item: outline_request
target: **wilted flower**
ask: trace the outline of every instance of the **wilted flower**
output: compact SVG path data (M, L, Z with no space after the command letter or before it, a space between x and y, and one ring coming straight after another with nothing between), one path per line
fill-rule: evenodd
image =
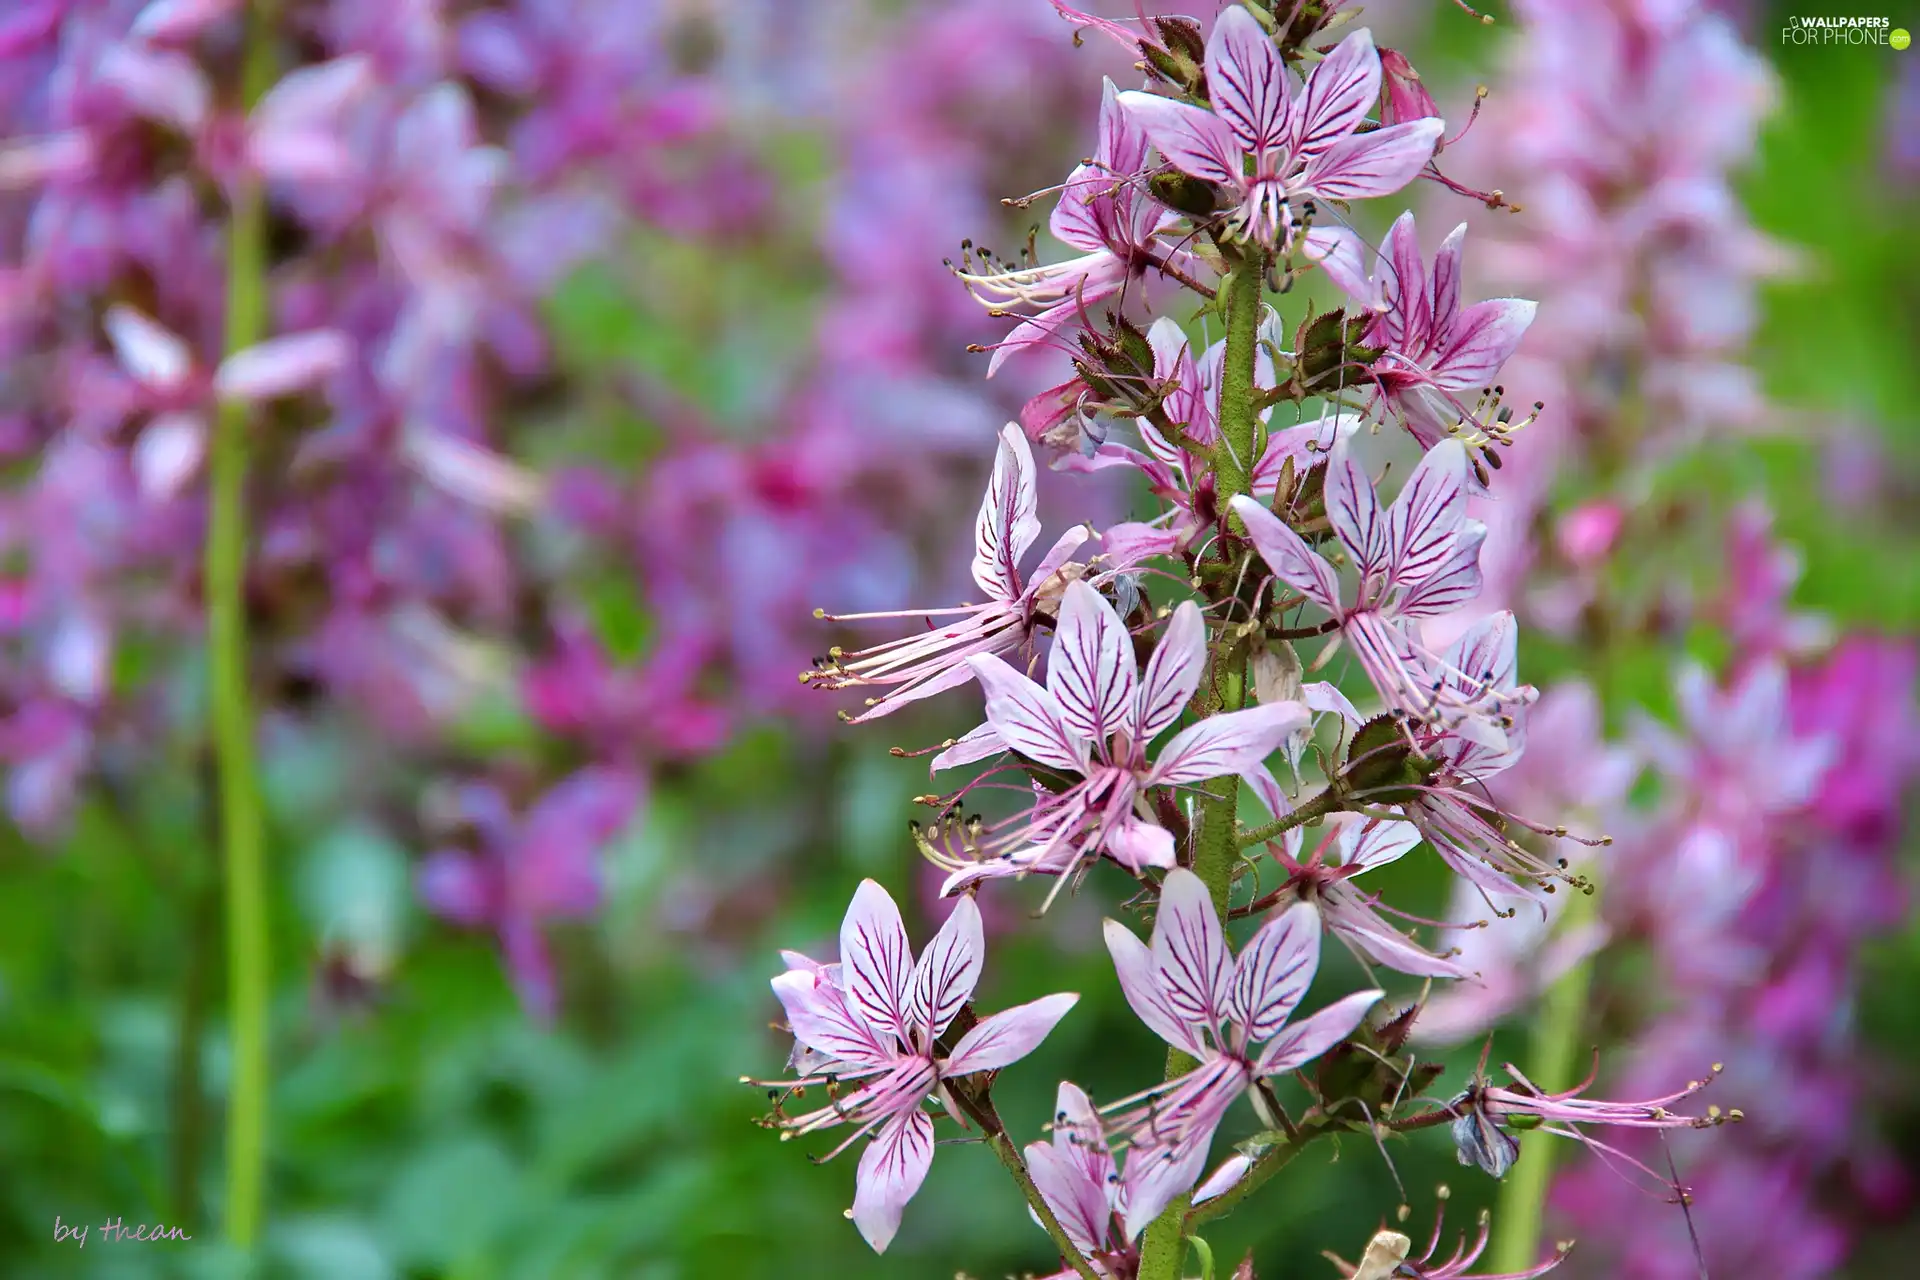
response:
M1412 1258L1412 1240L1404 1234L1384 1229L1375 1233L1358 1264L1349 1264L1331 1254L1325 1255L1341 1269L1344 1280L1457 1280L1468 1275L1486 1250L1490 1240L1490 1214L1482 1209L1476 1235L1470 1243L1464 1236L1450 1255L1440 1256L1447 1188L1439 1188L1442 1209L1436 1213L1433 1230L1423 1255ZM1520 1272L1482 1273L1475 1280L1533 1280L1556 1268L1570 1253L1570 1245L1560 1245L1538 1265Z
M1611 1102L1580 1097L1593 1084L1593 1077L1565 1092L1548 1094L1532 1084L1512 1063L1504 1067L1516 1087L1496 1086L1481 1077L1448 1103L1457 1157L1462 1165L1477 1166L1495 1178L1503 1177L1519 1156L1519 1145L1507 1130L1536 1128L1581 1142L1608 1159L1619 1159L1659 1182L1659 1176L1636 1159L1587 1135L1579 1125L1640 1129L1704 1128L1744 1118L1739 1109L1725 1112L1714 1106L1704 1117L1673 1113L1669 1107L1699 1093L1718 1075L1719 1067L1704 1079L1691 1081L1683 1090L1642 1102Z

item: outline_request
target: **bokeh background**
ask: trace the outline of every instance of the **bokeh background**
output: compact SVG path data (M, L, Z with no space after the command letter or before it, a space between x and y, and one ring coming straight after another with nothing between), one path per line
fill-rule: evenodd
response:
M285 65L356 57L353 89L300 104L297 127L233 113L239 26L217 5L15 0L0 15L0 749L7 804L0 859L0 1275L233 1275L220 1235L225 973L198 576L205 504L193 447L153 430L172 393L114 354L101 317L131 305L182 337L202 371L218 363L224 291L217 178L240 151L276 164L268 280L275 331L336 328L353 352L314 389L256 412L248 596L273 891L273 1078L266 1274L291 1277L990 1278L1050 1269L1051 1252L985 1148L948 1145L884 1259L845 1223L853 1160L818 1167L753 1123L786 1051L766 983L782 945L823 953L857 879L888 883L922 937L940 913L905 830L923 766L888 756L970 725L966 697L853 730L795 676L837 639L814 615L957 599L992 431L1064 372L1043 356L983 379L993 323L942 267L967 238L1011 252L1051 206L1001 203L1057 182L1090 148L1102 74L1135 82L1120 48L1073 32L1045 0L443 0L288 0L276 21ZM1443 167L1525 206L1499 211L1428 184L1411 194L1430 237L1464 219L1478 289L1540 298L1542 316L1506 379L1548 410L1515 447L1493 593L1528 619L1521 671L1563 706L1526 791L1616 836L1585 1022L1615 1084L1666 1087L1725 1058L1718 1098L1750 1123L1673 1141L1714 1274L1750 1280L1908 1274L1920 1164L1920 933L1911 914L1914 624L1920 616L1920 436L1911 384L1920 338L1920 51L1783 43L1794 5L1534 1L1484 27L1450 4L1394 0L1363 19L1415 63L1450 122L1492 91ZM992 915L987 1005L1077 988L1080 1007L996 1092L1013 1131L1036 1136L1062 1077L1109 1097L1142 1087L1159 1053L1121 1001L1096 930L1115 887L1098 879L1037 926L1012 904ZM1363 1143L1315 1151L1215 1237L1223 1259L1255 1247L1260 1277L1329 1275L1405 1197L1423 1225L1444 1181L1460 1226L1496 1191L1433 1133L1394 1148L1397 1176ZM1548 1229L1594 1242L1569 1275L1692 1276L1680 1211L1562 1151ZM1526 1053L1539 986L1517 979L1435 1051L1464 1071L1496 1022L1496 1060ZM1049 528L1144 510L1142 494L1055 476L1041 497ZM55 1243L56 1221L183 1224L192 1244ZM1734 705L1769 662L1791 673L1780 708ZM1723 691L1690 720L1678 688L1690 661ZM1514 940L1509 976L1550 971L1554 941ZM1441 916L1446 885L1413 866L1396 890Z

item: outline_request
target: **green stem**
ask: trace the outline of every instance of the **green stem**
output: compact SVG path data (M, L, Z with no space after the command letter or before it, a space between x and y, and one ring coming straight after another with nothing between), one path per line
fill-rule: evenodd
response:
M1330 787L1289 813L1260 827L1243 831L1236 838L1237 847L1244 848L1265 842L1288 831L1319 819L1341 809L1344 798Z
M249 421L246 404L230 399L218 405L210 466L210 511L204 567L214 748L219 780L220 832L225 882L232 1068L227 1127L226 1235L236 1247L249 1251L258 1239L262 1214L268 1087L269 946L263 822L257 783L249 692L244 586L247 534L245 494ZM246 174L238 179L230 213L225 350L230 354L259 342L266 329L266 233L264 204L258 181ZM273 0L251 0L242 84L242 104L250 109L273 83Z
M1220 504L1248 491L1257 425L1254 378L1264 258L1255 252L1243 258L1226 287L1227 326L1219 414L1219 445L1213 452L1215 481ZM1197 809L1192 870L1207 885L1217 914L1224 923L1239 855L1237 817L1238 777L1216 779L1203 789ZM1138 1280L1179 1280L1186 1250L1186 1218L1191 1198L1184 1194L1176 1198L1147 1228L1142 1240ZM1208 671L1191 708L1201 717L1241 708L1245 698L1247 649L1230 636L1210 654ZM1171 1080L1193 1069L1196 1064L1186 1053L1169 1050L1165 1078Z
M1262 284L1268 264L1264 255L1252 250L1240 259L1226 287L1226 357L1222 373L1219 412L1219 446L1215 451L1215 477L1219 504L1224 510L1232 497L1250 492L1250 472L1256 458L1255 449L1258 420L1256 405L1255 370Z
M1515 1134L1522 1152L1502 1183L1494 1219L1492 1266L1496 1272L1521 1272L1535 1266L1553 1165L1553 1142L1550 1134L1537 1131ZM1562 1089L1575 1081L1592 973L1591 962L1583 960L1563 975L1547 994L1532 1042L1527 1074L1542 1089ZM1560 919L1559 930L1577 929L1597 915L1598 891L1575 894Z
M1062 1226L1032 1179L1020 1155L1004 1132L992 1133L990 1144L1002 1163L1006 1167L1065 1260L1075 1273L1087 1280L1101 1280L1101 1276L1081 1254Z

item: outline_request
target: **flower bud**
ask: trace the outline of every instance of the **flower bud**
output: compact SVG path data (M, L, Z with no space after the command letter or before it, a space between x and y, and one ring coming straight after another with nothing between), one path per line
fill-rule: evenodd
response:
M1210 217L1218 206L1218 197L1215 188L1210 184L1173 169L1152 175L1149 181L1149 188L1154 198L1167 207L1195 218Z
M1337 385L1351 385L1360 380L1357 371L1348 367L1351 363L1369 364L1380 355L1379 349L1360 347L1359 339L1369 324L1371 317L1330 311L1303 321L1296 335L1296 370L1307 391L1325 390Z
M1204 70L1205 42L1200 27L1189 18L1163 17L1154 20L1154 25L1164 45L1158 46L1143 42L1143 50L1150 71L1186 94L1205 97Z
M1417 798L1417 790L1439 767L1440 762L1416 755L1397 717L1384 715L1370 720L1354 733L1347 755L1347 766L1340 779L1341 786L1350 793L1363 796L1370 802L1387 805L1407 803Z
M1381 117L1383 126L1440 116L1437 106L1426 90L1419 74L1402 52L1382 47L1379 52L1383 77ZM1435 150L1437 155L1445 144L1443 138Z

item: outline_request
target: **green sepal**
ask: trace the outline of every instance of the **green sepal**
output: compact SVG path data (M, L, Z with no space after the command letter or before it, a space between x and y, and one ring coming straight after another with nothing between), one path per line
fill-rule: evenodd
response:
M1194 218L1210 217L1218 207L1218 193L1214 185L1174 170L1154 174L1149 180L1149 190L1156 200L1167 207ZM1220 292L1225 293L1223 285Z
M1363 795L1367 802L1388 805L1409 803L1419 796L1418 788L1424 785L1440 767L1440 762L1417 755L1408 741L1400 721L1394 715L1381 715L1367 722L1355 732L1349 745L1346 766L1339 783L1349 793Z

